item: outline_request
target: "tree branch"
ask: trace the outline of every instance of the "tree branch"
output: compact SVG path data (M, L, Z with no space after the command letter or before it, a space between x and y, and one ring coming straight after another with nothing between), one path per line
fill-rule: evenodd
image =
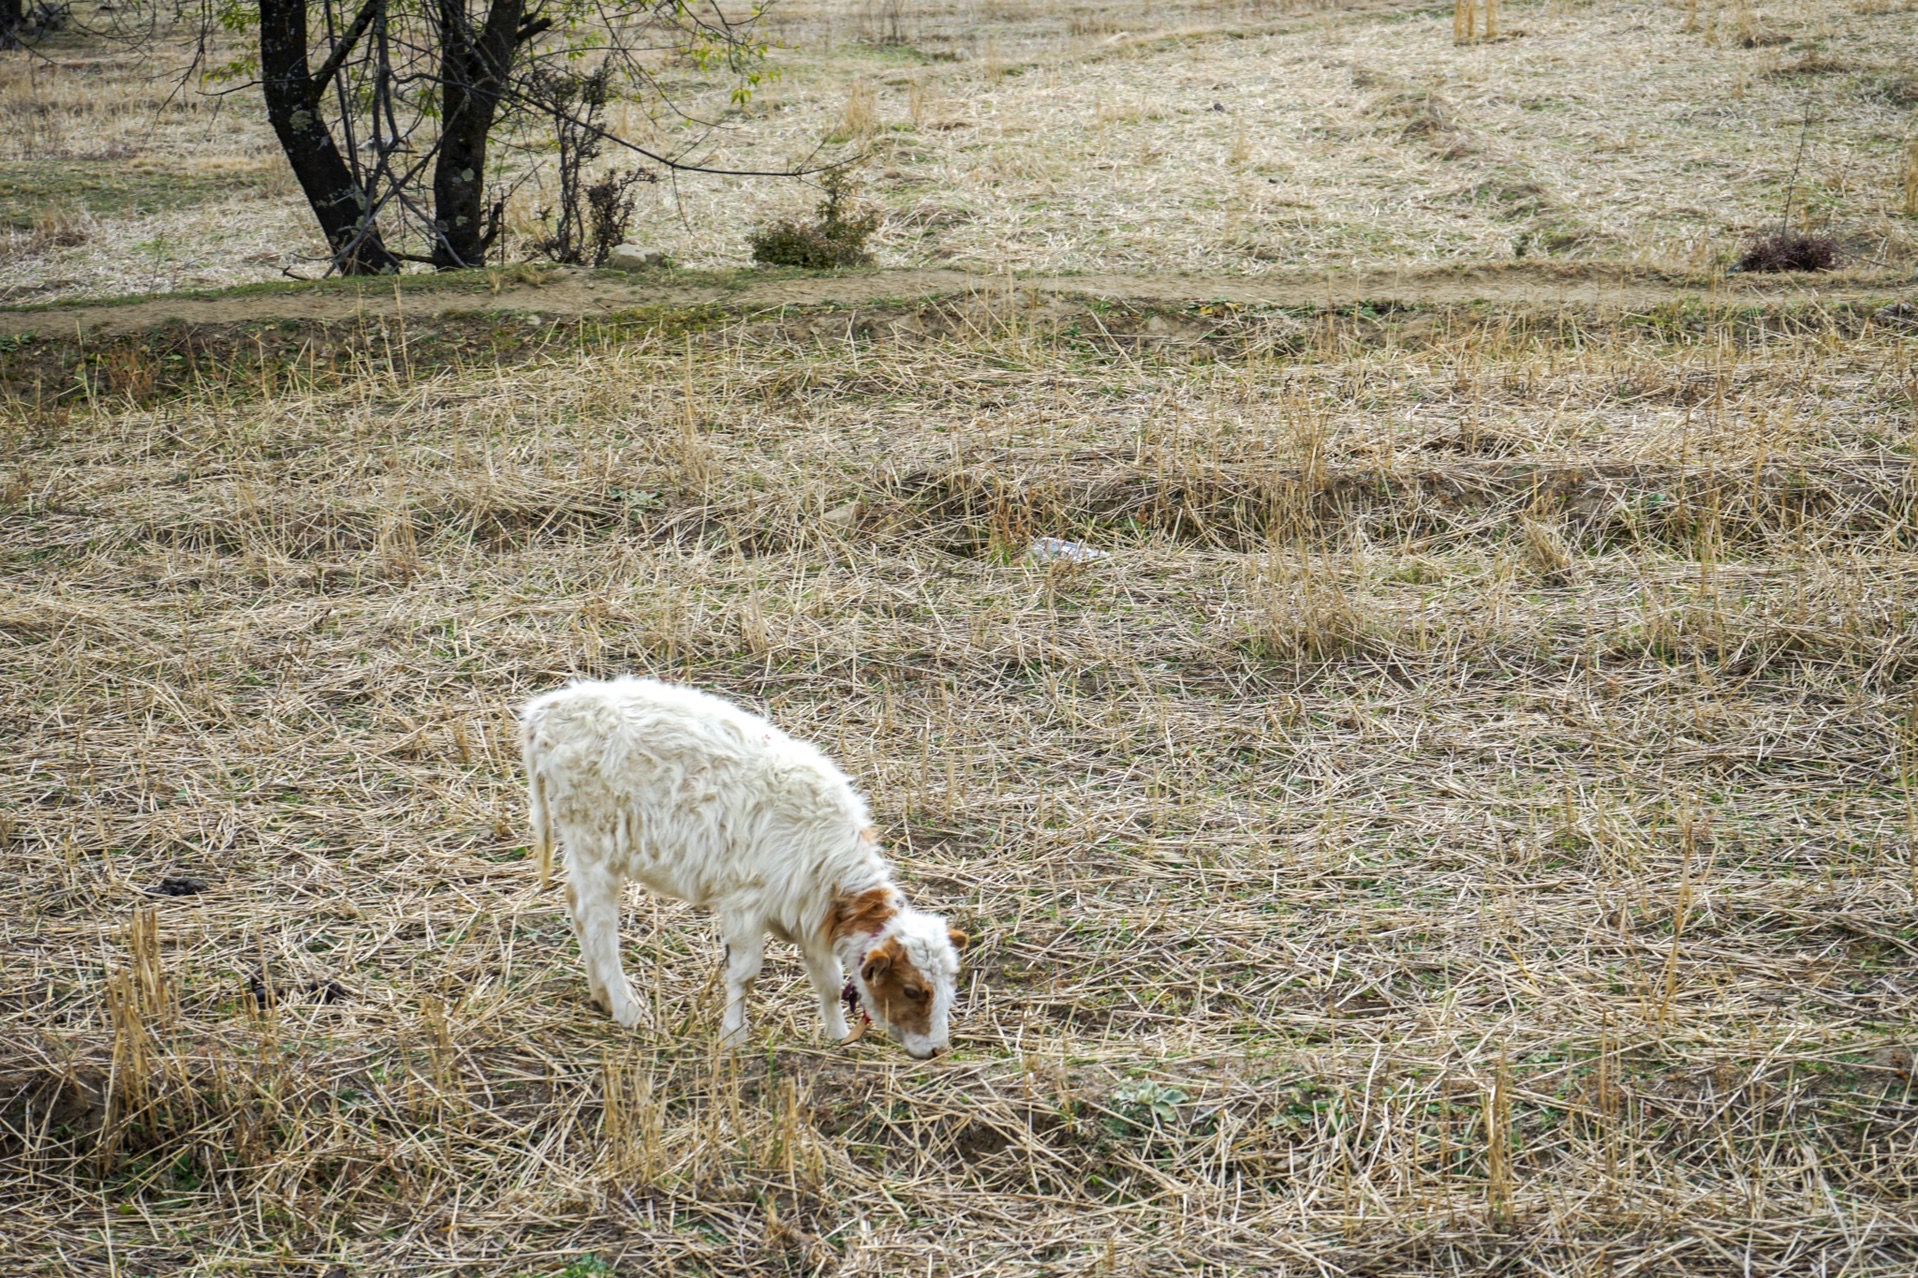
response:
M515 44L524 45L553 26L553 19L538 15L534 15L523 19L515 35Z
M311 77L308 93L310 107L317 109L326 86L344 63L352 49L371 24L384 0L366 0L350 27L342 35L324 64Z

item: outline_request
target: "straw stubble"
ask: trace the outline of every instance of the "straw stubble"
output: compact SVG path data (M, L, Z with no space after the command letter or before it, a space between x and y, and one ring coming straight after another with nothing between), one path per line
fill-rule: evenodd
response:
M1864 312L1701 304L1676 318L1610 311L1218 314L1196 338L1131 307L1029 309L999 288L865 324L838 312L628 327L451 360L415 325L397 372L309 351L259 371L217 363L184 397L7 408L22 481L8 489L0 655L16 761L0 780L20 907L0 937L8 1245L131 1273L184 1247L261 1267L298 1257L504 1275L555 1271L589 1251L649 1272L1122 1270L1474 1272L1516 1254L1544 1272L1600 1275L1644 1260L1691 1272L1907 1272L1918 1255L1910 1192L1912 609L1905 341ZM635 895L623 934L644 1015L629 1036L591 1005L558 893L537 891L508 708L568 676L629 670L687 679L739 699L831 750L868 791L913 897L972 931L954 1057L919 1066L874 1036L846 1051L820 1043L806 978L778 945L759 984L751 1051L716 1049L718 944L695 911ZM1067 569L1024 558L1028 538L1055 535L1111 552ZM168 874L205 881L191 896L147 895Z

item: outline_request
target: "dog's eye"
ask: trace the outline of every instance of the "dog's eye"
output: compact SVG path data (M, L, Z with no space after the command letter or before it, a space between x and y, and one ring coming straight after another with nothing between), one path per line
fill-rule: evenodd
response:
M927 992L924 988L915 986L907 987L903 991L908 998L914 1001L923 1001L927 996Z

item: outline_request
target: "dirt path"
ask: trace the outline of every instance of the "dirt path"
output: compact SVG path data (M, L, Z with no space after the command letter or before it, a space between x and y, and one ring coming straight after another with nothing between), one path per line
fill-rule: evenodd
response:
M1424 272L1386 271L1238 276L1101 274L1017 277L953 270L903 269L820 277L720 280L573 270L497 272L482 286L469 277L451 282L423 276L408 277L397 289L392 281L194 297L174 296L121 304L82 304L28 310L0 308L0 334L115 336L175 320L199 325L391 315L397 306L413 317L500 310L568 319L611 315L641 307L718 305L748 313L795 307L921 302L940 297L1019 294L1175 306L1219 302L1255 306L1341 305L1362 302L1642 308L1693 298L1764 305L1796 301L1878 302L1918 293L1918 277L1905 273L1683 280L1623 269L1511 266Z

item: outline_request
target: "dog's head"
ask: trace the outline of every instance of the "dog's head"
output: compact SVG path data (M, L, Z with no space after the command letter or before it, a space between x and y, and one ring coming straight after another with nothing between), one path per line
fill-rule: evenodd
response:
M968 939L936 916L908 910L893 916L878 939L860 957L853 977L862 1005L874 1024L897 1041L915 1058L925 1059L947 1050L950 1044L949 1019L955 997L960 966L958 952Z

